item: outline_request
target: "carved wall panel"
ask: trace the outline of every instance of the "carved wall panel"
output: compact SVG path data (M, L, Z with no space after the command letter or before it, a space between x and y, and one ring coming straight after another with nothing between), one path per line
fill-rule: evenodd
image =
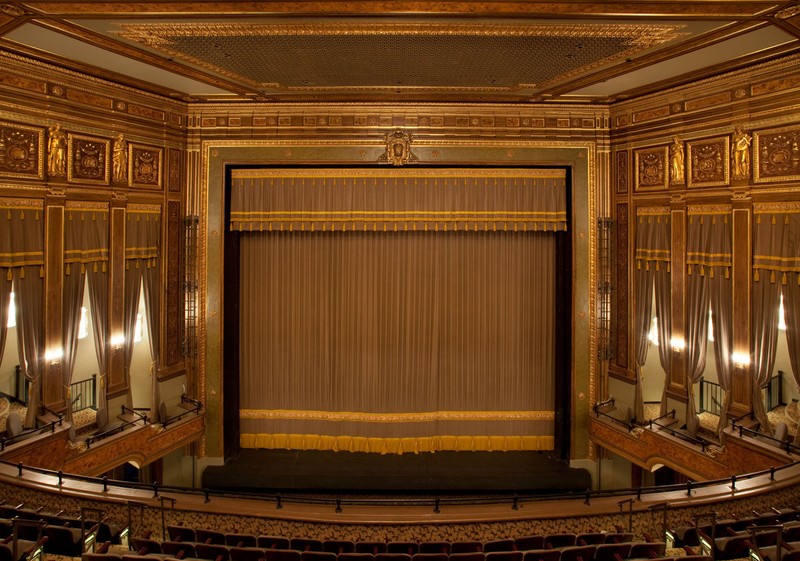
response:
M160 189L162 184L163 154L163 149L160 148L129 143L129 186L154 189Z
M110 141L106 139L101 139L78 135L69 133L68 138L68 181L75 182L108 185L110 181L109 155L110 151Z
M166 365L170 366L180 362L182 358L181 347L183 323L182 303L181 244L182 219L181 210L181 203L176 201L168 201L167 206L167 221L166 298Z
M181 191L181 183L182 155L180 149L169 149L169 159L168 163L169 167L168 172L168 191L178 193Z
M615 317L616 349L616 356L615 363L622 368L628 368L628 347L629 335L628 314L629 295L628 278L629 256L629 242L628 232L629 224L627 203L617 204L616 215L616 226L615 259L616 264L615 279L615 291L614 296L616 313Z
M635 155L636 191L645 191L666 190L668 186L668 169L667 165L668 157L668 147L662 147L636 150Z
M755 132L755 182L788 181L795 181L800 180L800 126L795 126L767 131Z
M688 158L688 186L692 188L729 185L730 176L729 137L707 139L687 142Z
M9 177L43 179L43 155L44 129L41 128L3 122L0 122L0 176Z
M624 194L628 192L629 178L629 168L628 163L629 159L627 151L618 151L616 157L617 194Z

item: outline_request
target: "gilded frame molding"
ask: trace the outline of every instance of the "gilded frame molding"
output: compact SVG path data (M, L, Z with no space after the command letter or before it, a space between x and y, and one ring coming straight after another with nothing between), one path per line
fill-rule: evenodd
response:
M797 174L792 174L769 176L763 176L761 172L762 158L762 147L765 151L765 155L769 155L766 151L766 147L762 144L765 136L769 135L785 133L794 133L797 139L800 139L800 126L796 125L788 126L769 129L765 129L753 132L753 183L770 183L792 181L800 181L800 168ZM799 154L786 154L786 149L779 152L783 157L790 158ZM791 151L796 150L792 147Z
M669 175L668 171L669 151L669 146L663 146L659 147L640 149L635 150L635 162L634 166L635 182L635 192L656 191L666 191L669 187ZM642 181L642 171L646 177L656 177L652 183Z
M13 129L30 132L35 134L38 141L36 160L36 169L35 173L22 173L0 170L0 177L21 179L44 180L44 175L45 129L42 127L36 127L5 121L0 121L0 127L7 127ZM0 144L3 144L3 139L0 139Z
M188 172L197 176L196 202L187 204L195 206L199 217L198 273L199 279L197 389L207 408L207 430L200 444L200 456L222 457L223 397L222 373L224 369L223 347L224 219L224 174L228 165L354 166L373 165L386 148L384 139L344 139L326 140L310 139L202 140L190 151L199 150L195 171ZM574 430L587 424L591 406L597 399L597 365L595 360L597 345L596 307L597 279L596 261L597 237L596 229L598 186L597 142L593 140L493 140L452 138L448 139L415 139L414 149L421 163L443 167L459 167L468 162L489 167L561 166L572 169L572 272L573 280L572 319L571 426L573 430L569 454L571 458L588 458L593 456L588 436Z
M691 140L686 142L687 157L686 174L687 188L695 188L717 186L728 186L730 182L730 136L724 136L698 140ZM694 181L694 175L697 170L694 165L694 157L702 147L715 145L722 143L721 173L722 177L719 179L704 181Z
M109 161L111 145L111 141L106 138L101 138L78 134L68 133L68 139L67 180L71 183L79 183L106 186L110 184L110 165ZM94 179L75 175L76 166L80 164L89 167L88 163L97 157L90 155L85 155L83 158L77 159L76 150L79 148L78 141L85 141L98 144L104 149L101 157L103 161L95 163L102 167L102 179Z

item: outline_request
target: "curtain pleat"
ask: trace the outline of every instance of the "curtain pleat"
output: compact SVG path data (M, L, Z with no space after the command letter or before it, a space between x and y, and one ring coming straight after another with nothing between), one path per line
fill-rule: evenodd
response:
M9 311L10 296L12 291L11 269L0 267L0 361L2 359L4 352L7 335L7 319Z
M154 266L145 270L143 277L143 283L149 342L151 358L151 365L150 370L151 382L150 395L151 399L150 416L152 420L158 419L158 411L160 403L159 381L160 339L160 286L159 269Z
M87 274L90 306L93 328L93 337L99 371L98 408L107 409L107 392L109 357L109 341L110 337L108 320L109 302L108 272L106 268L101 265L95 271L93 266ZM105 229L105 240L107 244L108 229Z
M664 389L661 400L660 415L666 414L666 391L669 382L671 369L671 285L670 264L671 236L669 207L639 207L637 211L635 251L636 271L635 277L636 303L636 340L637 380L634 399L634 413L637 419L643 420L643 400L641 368L647 357L647 339L652 313L652 300L654 294L659 340L659 355L661 366L665 373Z
M362 232L310 233L280 232L241 235L240 322L241 433L243 446L308 447L395 452L481 447L552 447L554 408L555 247L553 233L427 232Z

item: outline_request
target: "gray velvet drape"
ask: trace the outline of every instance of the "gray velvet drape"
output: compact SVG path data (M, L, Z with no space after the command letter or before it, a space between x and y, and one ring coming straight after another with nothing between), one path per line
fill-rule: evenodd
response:
M720 385L726 393L726 404L729 399L727 395L731 383L730 348L732 336L731 316L732 312L730 271L732 262L731 247L730 211L729 207L715 207L697 206L688 208L687 241L687 384L689 400L687 411L687 429L695 437L699 428L699 419L694 394L694 386L700 379L705 368L708 339L708 320L710 311L714 320L714 327L717 371ZM725 411L722 411L720 427L724 427Z
M24 423L25 427L34 427L41 403L41 378L44 366L44 346L43 311L44 287L43 283L44 269L44 232L43 205L41 201L20 199L1 199L0 204L0 268L4 269L6 278L3 291L8 291L8 283L12 281L16 288L16 318L18 334L18 347L22 371L29 383L27 414ZM3 306L9 302L7 294Z
M69 203L65 212L64 241L63 327L63 349L62 374L67 408L65 417L70 423L72 418L71 401L76 396L71 396L69 389L73 377L77 350L83 293L87 274L92 275L107 270L108 250L108 207L103 204L94 204ZM101 330L100 341L106 340ZM97 330L98 326L94 325L93 329Z
M356 175L351 183L344 175L293 182L286 177L258 179L255 189L262 195L271 189L282 191L270 198L276 206L281 197L290 198L292 207L264 208L241 192L254 188L251 176L234 183L232 210L241 219L231 227L243 231L240 240L240 428L243 447L326 449L394 453L445 450L552 449L555 389L555 369L555 238L566 226L566 210L532 205L539 189L561 195L560 208L566 209L563 170L554 188L552 178L536 178L537 169L516 176L489 178L464 171L458 181L435 170L400 173L393 170L371 171L379 179Z
M643 420L643 402L641 369L647 357L647 337L652 316L652 301L655 293L655 309L659 334L659 355L661 366L665 373L664 390L661 401L661 414L666 413L666 390L671 370L671 353L670 349L671 321L670 253L671 247L670 211L665 207L641 207L637 209L635 253L636 267L635 279L636 317L636 345L637 379L634 410L637 419Z
M774 368L778 334L778 318L781 292L784 296L784 307L787 326L786 334L793 373L796 381L800 380L798 369L797 296L797 284L800 278L800 204L754 204L754 228L752 318L753 356L751 368L754 384L753 406L754 412L764 432L772 433L760 390L768 384Z
M145 305L149 323L153 322L150 333L158 333L159 319L159 309L152 309L160 304L157 295L159 283L159 244L161 228L161 207L157 205L129 205L126 214L126 237L124 307L124 352L126 380L130 381L130 369L133 355L135 328L139 305L139 298L143 282L145 283ZM157 390L153 390L153 385L157 385L157 376L151 367L151 400ZM159 342L151 343L151 361L157 361L159 356L152 356L152 351L159 352ZM127 393L127 406L133 408L130 386ZM158 408L159 403L151 403L151 416Z

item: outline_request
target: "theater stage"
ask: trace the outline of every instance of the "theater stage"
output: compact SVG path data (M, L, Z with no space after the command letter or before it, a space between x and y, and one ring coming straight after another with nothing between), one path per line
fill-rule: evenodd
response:
M583 492L592 486L588 470L572 468L565 462L552 458L547 452L442 452L398 455L390 454L385 455L347 452L245 449L221 466L209 466L203 471L202 484L204 488L215 490L276 492L397 493L432 493L442 494L489 493L542 493Z

